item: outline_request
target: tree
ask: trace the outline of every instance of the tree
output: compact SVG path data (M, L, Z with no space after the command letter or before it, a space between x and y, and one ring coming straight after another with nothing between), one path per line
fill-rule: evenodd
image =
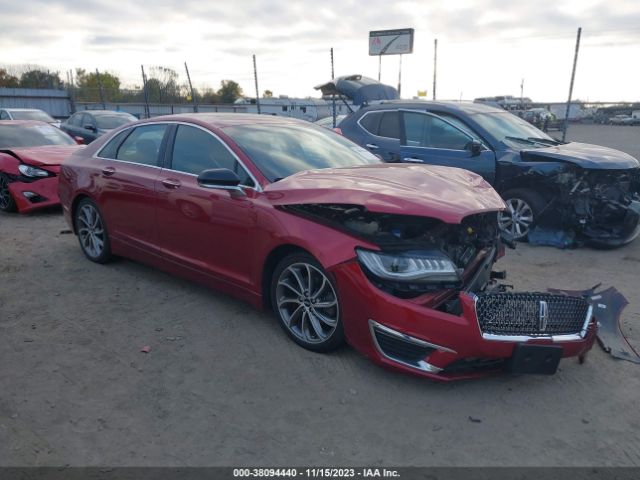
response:
M19 87L19 79L15 75L11 75L6 69L0 69L0 87L11 88L15 88Z
M242 97L243 93L241 88L238 83L232 80L221 80L221 86L218 91L217 94L221 103L228 104L234 103L237 99Z
M63 87L63 83L60 78L58 72L51 73L48 71L37 69L31 69L23 73L20 78L20 87L25 88L53 88L58 89Z
M219 103L220 101L218 94L214 89L207 87L196 91L196 97L199 103L208 104L212 104Z
M186 84L178 84L179 80L178 73L173 69L161 66L151 67L149 76L147 80L147 87L149 94L149 101L156 103L178 103L186 101L188 90Z
M77 89L76 96L78 100L90 102L96 102L101 101L100 92L100 83L101 83L106 101L113 100L118 100L120 96L120 78L114 74L107 72L100 72L99 75L95 72L87 72L83 69L77 67L76 72L76 85Z
M265 90L263 93L263 97L266 98L272 98L273 96L273 92L270 90Z

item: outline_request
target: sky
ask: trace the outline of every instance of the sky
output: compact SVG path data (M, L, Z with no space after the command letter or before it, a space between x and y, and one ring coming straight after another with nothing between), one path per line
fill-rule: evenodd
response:
M378 78L378 57L368 56L368 31L377 29L415 28L414 52L402 57L402 98L411 98L424 89L432 97L434 39L438 38L437 98L471 100L477 96L518 95L524 79L524 95L536 101L561 102L567 99L578 26L583 28L573 98L592 101L640 101L640 0L421 0L327 0L320 2L312 0L160 0L149 1L75 0L0 0L0 64L37 64L58 72L64 80L68 69L81 68L113 72L128 86L141 85L140 64L148 68L159 65L175 69L185 82L184 61L188 63L194 87L218 87L222 79L236 80L248 96L254 96L252 53L257 56L260 93L269 88L274 94L295 97L320 96L313 87L331 78L330 47L334 48L335 76L357 74ZM382 57L382 82L398 87L399 56Z

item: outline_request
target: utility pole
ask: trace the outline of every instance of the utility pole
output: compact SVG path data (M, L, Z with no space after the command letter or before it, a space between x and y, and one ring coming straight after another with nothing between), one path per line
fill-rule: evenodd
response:
M256 95L256 102L258 114L262 113L261 112L260 100L258 82L257 68L256 61L256 56L257 55L253 54L253 60L254 76Z
M143 82L143 92L145 104L145 118L150 118L150 113L149 102L147 85L147 81L143 65L141 65L142 76Z
M378 82L381 82L381 62L382 56L380 53L379 58L379 63L378 78Z
M193 104L193 110L196 114L198 111L198 107L197 100L195 94L190 77L188 67L186 62L184 62L187 77L191 93L192 100Z
M524 78L522 78L520 87L521 91L521 95L520 97L521 103L521 107L519 108L524 108L523 99L523 92L524 82Z
M398 96L401 97L401 79L402 61L402 54L400 54L399 57L399 67L398 86Z
M435 102L436 98L436 89L437 67L437 48L438 42L437 38L435 39L434 40L434 50L433 71L433 81L432 94L432 98Z
M562 140L564 142L566 138L566 134L568 126L568 122L572 97L572 94L574 83L576 69L579 50L581 34L581 28L582 27L578 28L576 42L574 57L570 86L568 99L566 107L563 129L563 133Z
M332 110L333 124L333 128L336 128L336 106L335 93L333 93L332 96ZM333 48L332 46L330 50L331 68L331 75L332 81L335 77L334 70L334 57Z
M100 75L98 70L96 67L96 75L99 88L100 97L103 109L104 110L106 110L105 98L104 91Z

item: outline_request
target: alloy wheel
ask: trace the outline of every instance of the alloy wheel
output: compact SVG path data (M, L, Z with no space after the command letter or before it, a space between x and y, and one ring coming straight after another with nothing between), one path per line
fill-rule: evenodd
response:
M77 215L78 225L77 223L78 234L82 248L89 257L94 258L98 258L104 252L105 234L104 227L99 213L93 205L89 204L85 204L81 208Z
M534 218L533 210L529 204L520 198L512 198L505 201L508 210L500 213L499 218L499 225L500 229L509 233L515 239L520 239L526 237L533 222Z
M296 337L304 343L317 344L327 341L335 331L338 325L339 313L339 307L336 293L331 283L324 273L312 264L299 262L291 264L283 270L278 279L276 293L277 310L286 328Z

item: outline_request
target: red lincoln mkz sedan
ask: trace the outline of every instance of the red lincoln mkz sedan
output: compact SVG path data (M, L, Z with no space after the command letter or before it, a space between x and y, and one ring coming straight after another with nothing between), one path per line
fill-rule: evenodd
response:
M497 193L479 176L460 169L404 164L384 164L376 157L332 131L305 122L278 117L237 114L198 114L160 117L127 125L77 153L62 165L59 193L66 217L80 241L83 252L92 262L105 263L114 255L132 258L205 284L275 312L286 333L298 344L313 351L329 351L345 341L380 365L443 380L470 377L503 370L525 373L554 373L561 357L582 355L593 346L595 327L586 299L545 293L511 293L495 279L503 276L491 268L503 251L496 215L505 205Z

